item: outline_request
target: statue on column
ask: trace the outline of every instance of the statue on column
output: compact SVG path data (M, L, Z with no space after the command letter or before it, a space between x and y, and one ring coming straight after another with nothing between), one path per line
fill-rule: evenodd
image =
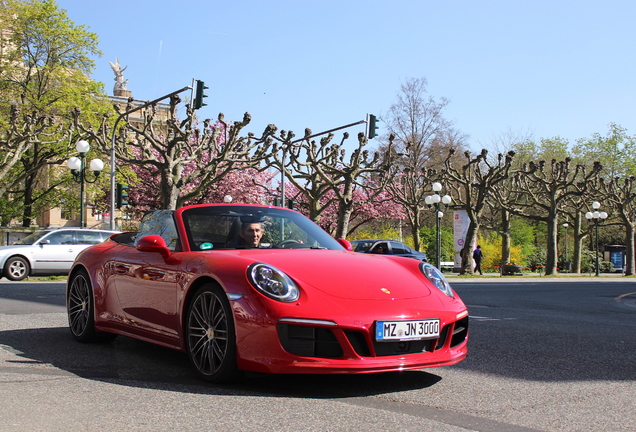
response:
M122 68L117 57L114 64L109 61L109 63L115 74L114 96L118 96L127 97L131 95L131 93L126 87L129 80L124 80L123 72L127 67Z

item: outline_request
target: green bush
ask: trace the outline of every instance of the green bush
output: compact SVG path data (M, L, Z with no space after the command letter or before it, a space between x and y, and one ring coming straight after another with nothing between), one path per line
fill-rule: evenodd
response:
M526 260L526 264L529 270L536 272L536 271L540 271L545 268L546 262L547 262L547 258L545 249L541 248L536 248L532 253L527 256Z

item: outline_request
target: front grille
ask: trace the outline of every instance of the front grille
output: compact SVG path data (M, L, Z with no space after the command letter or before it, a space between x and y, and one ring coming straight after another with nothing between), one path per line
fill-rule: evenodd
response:
M382 342L374 341L374 348L377 356L386 356L427 352L431 352L433 347L438 340L434 339L432 340L402 341Z
M346 330L345 334L350 343L358 355L364 357L370 357L371 353L365 338L364 334L358 331Z
M456 322L454 328L450 346L451 348L455 347L459 345L465 341L468 334L468 327L469 319L467 315L466 317Z
M303 326L280 323L277 326L280 340L282 345L285 350L292 354L300 356L324 358L338 358L343 356L343 352L336 338L331 329L320 327Z
M369 340L366 333L352 330L344 330L343 333L359 357L376 357L432 352L448 347L453 348L466 341L468 333L468 316L456 322L445 326L441 330L439 338L426 340L378 342L373 337ZM340 329L283 323L278 323L277 328L282 346L289 353L300 356L322 358L341 358L345 354L334 333Z

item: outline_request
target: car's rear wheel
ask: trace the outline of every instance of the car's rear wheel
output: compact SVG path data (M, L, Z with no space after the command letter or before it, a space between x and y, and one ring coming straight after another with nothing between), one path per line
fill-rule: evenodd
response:
M213 382L228 382L237 378L239 374L236 362L236 345L234 321L229 302L224 291L217 284L206 284L199 288L193 296L188 309L185 323L187 351L191 362L202 379Z
M94 303L92 288L89 277L85 270L80 270L72 275L69 285L67 299L67 310L70 330L74 338L81 342L89 342L95 340L97 335L95 330L93 301Z
M28 261L21 257L12 257L7 260L5 265L4 272L5 277L10 280L15 281L19 281L24 279L28 276L30 271L30 267Z

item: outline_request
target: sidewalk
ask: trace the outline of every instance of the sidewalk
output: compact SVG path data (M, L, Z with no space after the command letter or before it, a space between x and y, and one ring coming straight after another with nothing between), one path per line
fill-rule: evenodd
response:
M602 274L598 277L594 274L561 274L550 276L546 276L535 273L527 273L522 276L502 276L498 273L486 273L483 275L463 275L461 276L457 273L444 273L449 282L454 283L460 283L464 282L469 283L496 282L500 283L511 282L541 282L545 281L556 282L619 282L634 282L636 285L636 276L632 276L626 277L619 273L612 273Z

